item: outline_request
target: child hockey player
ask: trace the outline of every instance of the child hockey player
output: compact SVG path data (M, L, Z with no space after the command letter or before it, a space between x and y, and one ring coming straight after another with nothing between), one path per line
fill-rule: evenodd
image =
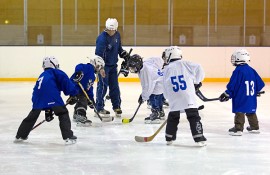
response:
M248 51L244 49L238 49L232 54L231 59L231 63L236 67L232 74L229 82L227 85L227 90L221 94L220 99L221 102L227 101L232 97L232 112L235 113L234 120L234 127L229 130L229 134L235 136L241 136L244 128L245 118L245 114L248 119L249 125L246 129L250 132L254 132L259 133L259 125L256 113L257 105L257 96L265 84L261 78L255 70L247 64L250 60L250 57Z
M176 140L177 131L177 127L179 123L180 117L180 111L184 110L187 116L189 122L192 135L195 142L200 146L205 146L206 139L203 134L203 128L200 117L198 111L196 102L195 89L194 85L200 84L204 78L204 74L203 70L200 65L187 61L182 60L182 52L180 48L176 46L171 46L164 51L165 62L168 64L164 68L164 75L163 80L164 94L165 98L169 100L170 106L169 104L170 111L168 115L165 137L168 145L172 144L172 142Z
M71 124L68 111L61 97L61 91L63 91L65 95L70 95L70 97L67 101L67 104L74 104L76 101L75 95L77 95L78 91L72 82L67 75L63 71L59 70L59 66L58 61L55 57L51 56L52 57L45 57L43 60L43 67L44 71L39 77L37 81L33 90L32 99L33 104L32 109L26 118L22 122L18 129L15 142L18 142L23 140L27 140L28 136L43 109L45 112L45 119L48 123L54 119L53 115L59 116L60 128L62 134L62 138L65 140L66 144L70 144L76 142L77 137L73 135L73 131L71 129Z
M80 77L80 82L89 97L92 102L88 102L88 100L84 93L77 83L78 82L74 82L78 89L79 89L79 93L77 96L78 100L74 108L74 111L73 120L76 121L78 126L87 126L91 125L92 121L87 119L86 115L87 105L89 105L92 109L93 107L94 97L93 90L93 86L95 79L95 73L100 73L102 77L105 77L104 66L105 65L104 60L100 57L96 55L92 58L90 58L90 63L84 64L81 63L76 66L74 74L72 75L70 79L72 80L76 77Z
M138 73L138 75L140 79L142 88L142 92L138 100L139 103L143 103L145 101L149 99L149 101L151 105L151 110L152 112L149 117L145 118L145 123L150 124L158 124L160 123L160 119L164 119L165 115L163 109L163 94L162 81L163 73L161 69L162 69L163 63L164 63L162 59L158 57L153 57L148 59L143 62L142 58L138 55L136 54L131 56L128 62L128 66L131 73Z

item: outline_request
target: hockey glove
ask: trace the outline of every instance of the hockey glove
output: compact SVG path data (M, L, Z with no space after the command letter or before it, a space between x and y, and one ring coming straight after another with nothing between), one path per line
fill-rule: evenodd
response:
M195 90L196 91L200 90L199 89L202 85L201 81L199 84L194 84Z
M221 98L219 100L221 101L219 102L224 102L229 100L230 98L229 94L228 94L225 92L221 94L219 98Z
M54 115L52 111L53 110L48 109L46 110L45 111L45 120L48 122L52 121L54 119L53 115Z
M265 93L265 91L259 91L261 92L257 92L256 96L258 97L262 96L260 95Z
M129 57L129 55L127 51L125 50L123 50L120 55L120 58L122 58L126 61L128 61Z
M128 76L129 72L128 67L126 61L123 61L121 65L120 73L122 73L126 78Z
M74 82L80 82L84 75L85 74L81 71L77 72L76 73L76 74L74 78L73 79Z
M71 96L67 99L66 104L73 105L76 103L77 103L78 99L77 96Z
M139 105L140 104L144 103L144 99L143 101L141 94L138 100Z

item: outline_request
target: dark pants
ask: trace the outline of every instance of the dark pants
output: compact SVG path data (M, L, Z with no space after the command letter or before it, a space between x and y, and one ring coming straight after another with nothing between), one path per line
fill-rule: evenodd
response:
M113 66L105 66L105 69L106 77L104 78L103 79L99 73L98 76L97 90L96 97L96 105L97 111L103 110L105 105L104 102L104 98L107 92L107 88L109 87L109 95L111 99L113 109L121 108L121 102L119 85L118 80L117 65Z
M74 108L74 113L82 116L86 116L86 112L88 103L88 99L86 98L85 94L79 94L77 95L78 99L78 100Z
M239 113L235 113L234 122L236 130L241 131L243 131L244 127L245 119L245 115L247 116L249 124L252 130L253 129L258 130L259 128L259 124L256 113L243 113L237 112Z
M202 141L206 141L206 140L203 134L203 127L201 122L200 121L201 119L199 115L198 110L197 108L191 108L185 110L187 117L188 120L190 125L190 129L194 140L196 142ZM177 127L179 123L180 119L180 111L172 111L174 112L169 112L166 129L166 136L165 134L166 141L176 140L177 132L178 128Z
M62 135L62 137L64 140L73 136L73 132L71 129L71 124L67 108L64 106L56 106L51 108L53 110L55 115L58 116L59 120L59 124ZM16 137L19 138L19 137L23 138L27 138L37 120L41 112L41 110L37 109L32 109L26 118L23 120L18 129Z

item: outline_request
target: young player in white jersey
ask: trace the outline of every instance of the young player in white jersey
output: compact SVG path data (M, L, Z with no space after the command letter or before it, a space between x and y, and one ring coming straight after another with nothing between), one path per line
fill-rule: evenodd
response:
M172 144L172 142L176 140L177 132L177 127L179 123L180 119L180 111L185 111L187 118L189 122L192 135L195 142L200 146L205 146L206 139L203 134L203 127L201 122L201 118L198 111L198 107L196 102L195 89L194 85L202 84L200 83L204 78L204 72L201 66L198 64L183 60L182 59L182 52L180 48L176 46L172 46L164 50L162 57L166 60L167 65L164 68L164 75L163 80L164 94L165 98L169 100L170 106L169 104L170 111L168 117L166 129L166 133L165 137L168 145Z
M144 61L142 60L141 56L140 56L136 54L131 56L128 62L128 66L131 73L138 73L140 80L142 88L142 92L140 96L138 101L139 103L143 103L144 101L149 100L151 105L151 109L152 113L151 112L150 116L145 118L145 123L148 124L158 124L160 123L160 119L164 119L165 115L163 109L163 92L162 79L163 75L162 68L164 63L161 57L152 57Z

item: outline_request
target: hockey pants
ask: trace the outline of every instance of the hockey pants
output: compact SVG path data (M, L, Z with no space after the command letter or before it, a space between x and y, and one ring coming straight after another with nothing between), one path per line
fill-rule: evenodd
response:
M257 129L255 130L259 129L259 124L256 113L243 113L237 112L239 113L235 113L234 123L235 125L236 130L241 131L243 131L244 127L245 119L245 115L247 116L249 124L252 129Z
M200 121L201 119L199 115L198 110L197 108L192 108L188 109L185 109L185 112L190 125L190 129L194 140L196 142L202 141L206 141L206 140L203 134L203 127L201 122ZM177 127L179 123L180 119L180 111L174 111L169 113L167 122L166 131L166 136L165 134L166 141L176 140L177 131L178 129Z
M73 132L71 129L71 124L67 108L64 106L54 106L56 107L52 107L52 109L54 112L57 117L58 115L59 120L59 124L62 135L62 137L64 140L73 136ZM23 120L18 129L16 137L27 138L37 120L41 112L41 110L37 109L32 109L26 118Z

